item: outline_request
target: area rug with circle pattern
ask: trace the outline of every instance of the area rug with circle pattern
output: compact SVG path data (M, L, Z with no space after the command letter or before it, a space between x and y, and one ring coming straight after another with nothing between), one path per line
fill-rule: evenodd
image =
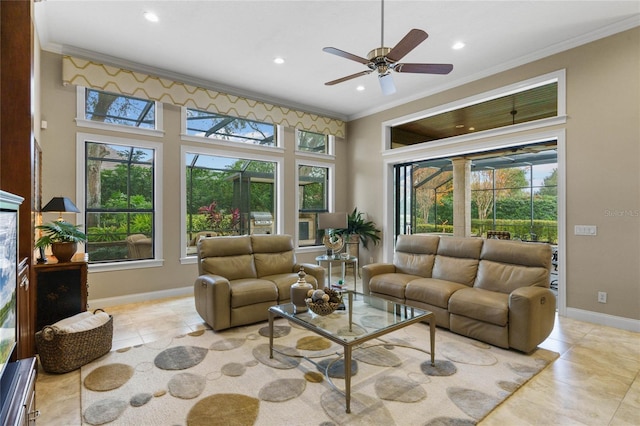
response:
M269 357L268 325L264 323L217 332L205 330L114 351L83 367L81 371L81 404L83 424L148 425L360 425L474 425L515 391L557 358L557 353L540 348L528 355L498 348L439 329L436 334L436 362L434 367L430 362L427 324L415 324L364 344L353 352L351 413L345 413L345 398L327 379L340 389L344 389L344 365L340 356L342 347L280 318L275 324L274 357ZM366 322L376 318L361 318Z

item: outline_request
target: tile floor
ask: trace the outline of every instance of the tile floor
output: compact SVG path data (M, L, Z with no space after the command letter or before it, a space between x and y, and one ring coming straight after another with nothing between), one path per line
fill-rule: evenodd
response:
M640 334L565 318L558 317L552 335L539 346L560 353L560 358L524 386L482 421L482 425L640 425ZM106 309L114 318L113 349L154 341L163 337L177 335L207 327L196 312L192 297L180 297L119 306ZM37 409L42 413L37 424L48 425L80 425L80 370L60 375L52 375L39 370L36 386Z

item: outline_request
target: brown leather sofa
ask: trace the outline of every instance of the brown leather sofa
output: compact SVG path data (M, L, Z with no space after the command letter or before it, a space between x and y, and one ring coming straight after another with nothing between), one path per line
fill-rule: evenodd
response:
M196 310L209 326L217 330L268 320L268 307L289 302L291 285L297 282L299 269L302 265L306 274L306 281L317 288L318 283L323 284L325 279L324 267L306 263L300 264L296 262L292 237L288 235L267 235L220 236L200 239L198 243L198 261L199 275L194 284L194 291Z
M556 302L554 294L549 290L552 253L549 244L492 239L445 237L429 235L400 235L397 240L393 263L379 263L366 265L362 269L363 292L434 312L437 325L449 329L454 332L504 348L512 348L529 353L548 337L554 326Z

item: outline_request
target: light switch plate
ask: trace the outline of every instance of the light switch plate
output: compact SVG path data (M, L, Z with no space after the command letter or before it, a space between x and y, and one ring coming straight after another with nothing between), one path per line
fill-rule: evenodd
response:
M597 226L593 225L575 225L574 228L574 235L595 236L597 235Z

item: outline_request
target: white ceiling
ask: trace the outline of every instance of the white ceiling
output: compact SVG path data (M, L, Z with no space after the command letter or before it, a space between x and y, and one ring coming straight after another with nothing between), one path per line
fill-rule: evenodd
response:
M381 42L381 4L379 0L297 1L246 0L224 1L215 0L149 1L41 0L34 5L37 32L44 50L94 59L131 69L269 102L344 119L353 119L416 99L640 25L640 1L385 1L384 44L391 48L412 28L424 29L430 36L400 62L453 63L455 68L448 76L392 73L397 90L394 95L382 96L375 73L333 86L324 86L325 82L366 70L365 65L323 52L322 47L331 46L362 57ZM151 23L142 17L145 10L158 14L159 22ZM454 51L451 47L458 40L467 44L463 49ZM273 64L278 55L286 59L283 65ZM364 91L355 91L357 85L366 86Z

